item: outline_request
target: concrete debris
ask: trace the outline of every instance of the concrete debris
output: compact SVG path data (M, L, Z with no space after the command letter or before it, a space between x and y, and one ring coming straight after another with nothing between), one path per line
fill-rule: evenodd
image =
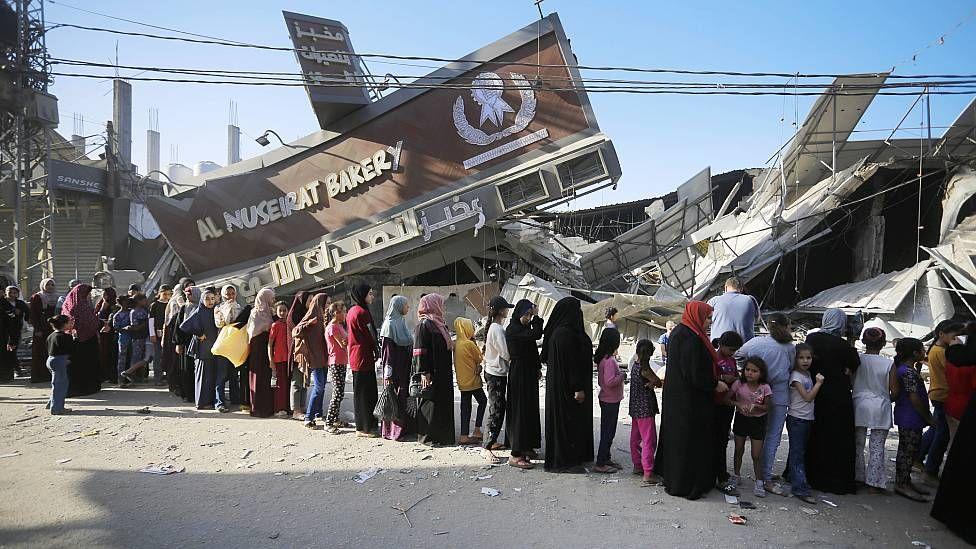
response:
M141 473L146 473L158 475L167 475L184 472L185 471L185 467L174 465L176 464L150 464L138 471Z
M489 487L482 487L481 489L481 493L490 497L495 497L499 495L501 493L497 489Z
M359 484L363 484L364 483L375 476L383 470L379 468L371 468L358 472L353 478L354 481Z

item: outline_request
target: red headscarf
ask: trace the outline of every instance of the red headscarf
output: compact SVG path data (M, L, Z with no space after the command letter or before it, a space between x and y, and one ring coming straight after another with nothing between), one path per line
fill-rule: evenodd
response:
M711 342L704 326L705 320L713 311L713 307L704 302L698 301L689 301L686 306L682 316L681 323L697 335L703 344L708 350L712 358L714 370L719 359L718 355Z
M74 320L77 337L78 341L85 341L97 335L101 325L95 313L90 300L91 286L86 284L80 284L72 289L67 296L63 305L62 313Z

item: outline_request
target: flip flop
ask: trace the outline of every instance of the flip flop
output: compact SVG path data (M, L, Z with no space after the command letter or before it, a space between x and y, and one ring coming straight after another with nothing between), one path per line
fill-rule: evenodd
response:
M895 493L913 501L920 502L928 502L928 500L923 496L909 492L899 488L895 488Z
M516 468L525 469L533 469L534 465L528 462L512 459L508 459L508 465Z

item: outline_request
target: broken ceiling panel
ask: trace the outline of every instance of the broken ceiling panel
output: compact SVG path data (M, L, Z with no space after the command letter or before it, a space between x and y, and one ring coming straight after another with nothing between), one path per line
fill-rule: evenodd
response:
M602 244L582 258L580 263L586 281L595 289L630 290L631 284L626 278L633 270L646 268L653 260L660 263L662 275L672 286L683 290L690 289L694 282L693 262L687 248L693 242L687 241L688 235L710 222L712 211L710 168L705 168L678 188L678 202L669 208L613 240Z
M797 307L803 312L819 312L831 308L837 308L850 312L860 312L876 314L894 314L897 308L913 290L933 261L927 260L907 269L883 274L867 280L845 284L828 289L800 302Z
M932 248L922 247L938 264L945 271L950 275L958 287L967 292L976 293L976 214L967 218L947 234L938 247Z
M945 156L951 158L971 157L976 154L976 100L974 98L945 133L940 141L933 151L933 156Z

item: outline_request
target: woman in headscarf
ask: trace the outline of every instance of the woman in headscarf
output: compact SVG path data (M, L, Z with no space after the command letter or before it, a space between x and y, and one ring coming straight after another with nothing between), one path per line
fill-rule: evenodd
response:
M419 321L415 330L413 355L418 357L418 370L422 375L422 385L429 394L427 398L419 399L417 417L418 441L424 445L455 445L454 410L454 389L452 364L454 343L444 321L444 297L438 294L427 294L420 300L417 311Z
M295 327L300 322L307 312L307 304L310 296L304 291L300 291L295 294L286 318L289 353L288 371L290 379L290 394L292 414L293 419L304 420L304 412L307 402L307 378L296 367L294 352L294 341L292 334Z
M352 299L354 303L347 314L348 356L353 378L354 408L357 436L375 438L379 436L376 432L376 418L372 415L378 399L375 365L377 349L375 325L368 307L374 301L374 293L367 284L359 284L352 290Z
M165 372L169 391L178 396L181 396L179 370L180 356L176 353L178 325L183 321L182 313L183 307L186 301L185 288L193 283L187 278L182 278L174 287L173 294L167 304L164 315L163 332L161 345L162 351L162 365Z
M95 306L95 313L102 325L98 337L99 345L100 367L103 380L112 383L118 383L118 361L119 357L118 334L112 325L111 320L112 316L116 311L118 303L117 291L113 286L102 289L102 294Z
M96 316L90 300L92 288L89 284L78 284L66 297L63 306L63 313L74 321L75 331L75 342L68 367L69 381L69 396L80 396L93 394L101 390L101 375L99 359L98 334L102 324Z
M238 406L242 404L240 371L224 356L215 356L214 358L218 373L217 384L217 390L222 394L220 401L224 401L224 386L229 380L229 402L233 405ZM221 288L220 301L214 309L214 320L216 327L220 330L229 325L233 325L235 320L242 310L242 306L237 299L237 289L235 285L227 284Z
M511 320L506 329L506 341L510 358L507 397L507 439L511 448L511 465L524 467L531 459L537 459L535 448L541 448L541 430L539 410L539 381L541 377L541 364L538 351L537 342L543 336L543 320L537 316L534 304L525 298L516 303Z
M183 329L183 323L199 306L202 295L201 289L195 286L189 286L184 291L186 300L178 317L180 321L177 325L177 354L180 355L178 375L179 379L180 393L184 402L195 402L196 382L196 367L195 358L187 352L193 341L193 335Z
M274 414L274 396L271 386L272 371L268 353L268 339L270 327L274 321L274 305L275 295L273 290L269 288L263 288L257 294L246 327L249 340L249 348L248 363L251 403L251 417L269 417Z
M208 290L203 292L197 306L180 325L180 330L184 333L193 336L185 353L194 359L194 401L198 410L216 409L224 414L229 411L218 395L217 378L217 370L218 366L211 351L213 345L219 332L214 321L214 308L217 302L217 296L215 292Z
M408 394L413 338L404 318L410 308L406 296L398 295L391 299L380 333L382 349L383 378L385 383L393 386L401 407L406 413L401 424L382 421L381 430L382 437L391 440L404 440L406 436L415 432L415 422L416 411L407 409L414 399L410 399Z
M685 307L680 324L671 333L667 347L668 362L667 377L664 385L660 433L655 459L655 472L663 478L667 494L694 500L707 493L715 484L716 477L714 453L714 394L728 391L728 386L718 378L716 367L718 357L708 337L713 308L704 302L691 301Z
M57 303L60 296L56 289L56 281L52 278L44 278L40 284L40 291L31 296L29 305L30 309L30 322L34 329L32 340L32 359L30 377L30 383L51 382L51 372L46 368L47 354L47 337L54 331L47 319L61 313L57 308Z
M827 309L823 315L821 331L809 334L805 340L813 349L814 358L810 371L811 375L823 374L825 380L815 400L814 417L806 454L806 472L810 487L823 491L838 494L856 493L855 473L854 408L852 394L852 379L860 363L857 351L844 337L846 330L846 315L840 309Z
M58 314L64 314L63 306L68 294L64 294L59 297L56 304L56 310ZM68 287L68 293L81 283L81 281L77 279L70 279Z
M545 458L544 467L546 471L578 473L585 472L582 463L594 461L593 424L592 343L585 331L580 301L572 297L565 297L558 301L553 309L545 326L540 361L546 363L545 441Z
M293 371L292 378L305 376L304 386L308 386L311 380L311 392L309 396L304 418L305 426L311 429L322 429L315 422L315 416L322 413L327 370L327 355L325 335L325 313L329 297L325 294L316 294L310 301L306 314L292 330L295 363L303 376Z

